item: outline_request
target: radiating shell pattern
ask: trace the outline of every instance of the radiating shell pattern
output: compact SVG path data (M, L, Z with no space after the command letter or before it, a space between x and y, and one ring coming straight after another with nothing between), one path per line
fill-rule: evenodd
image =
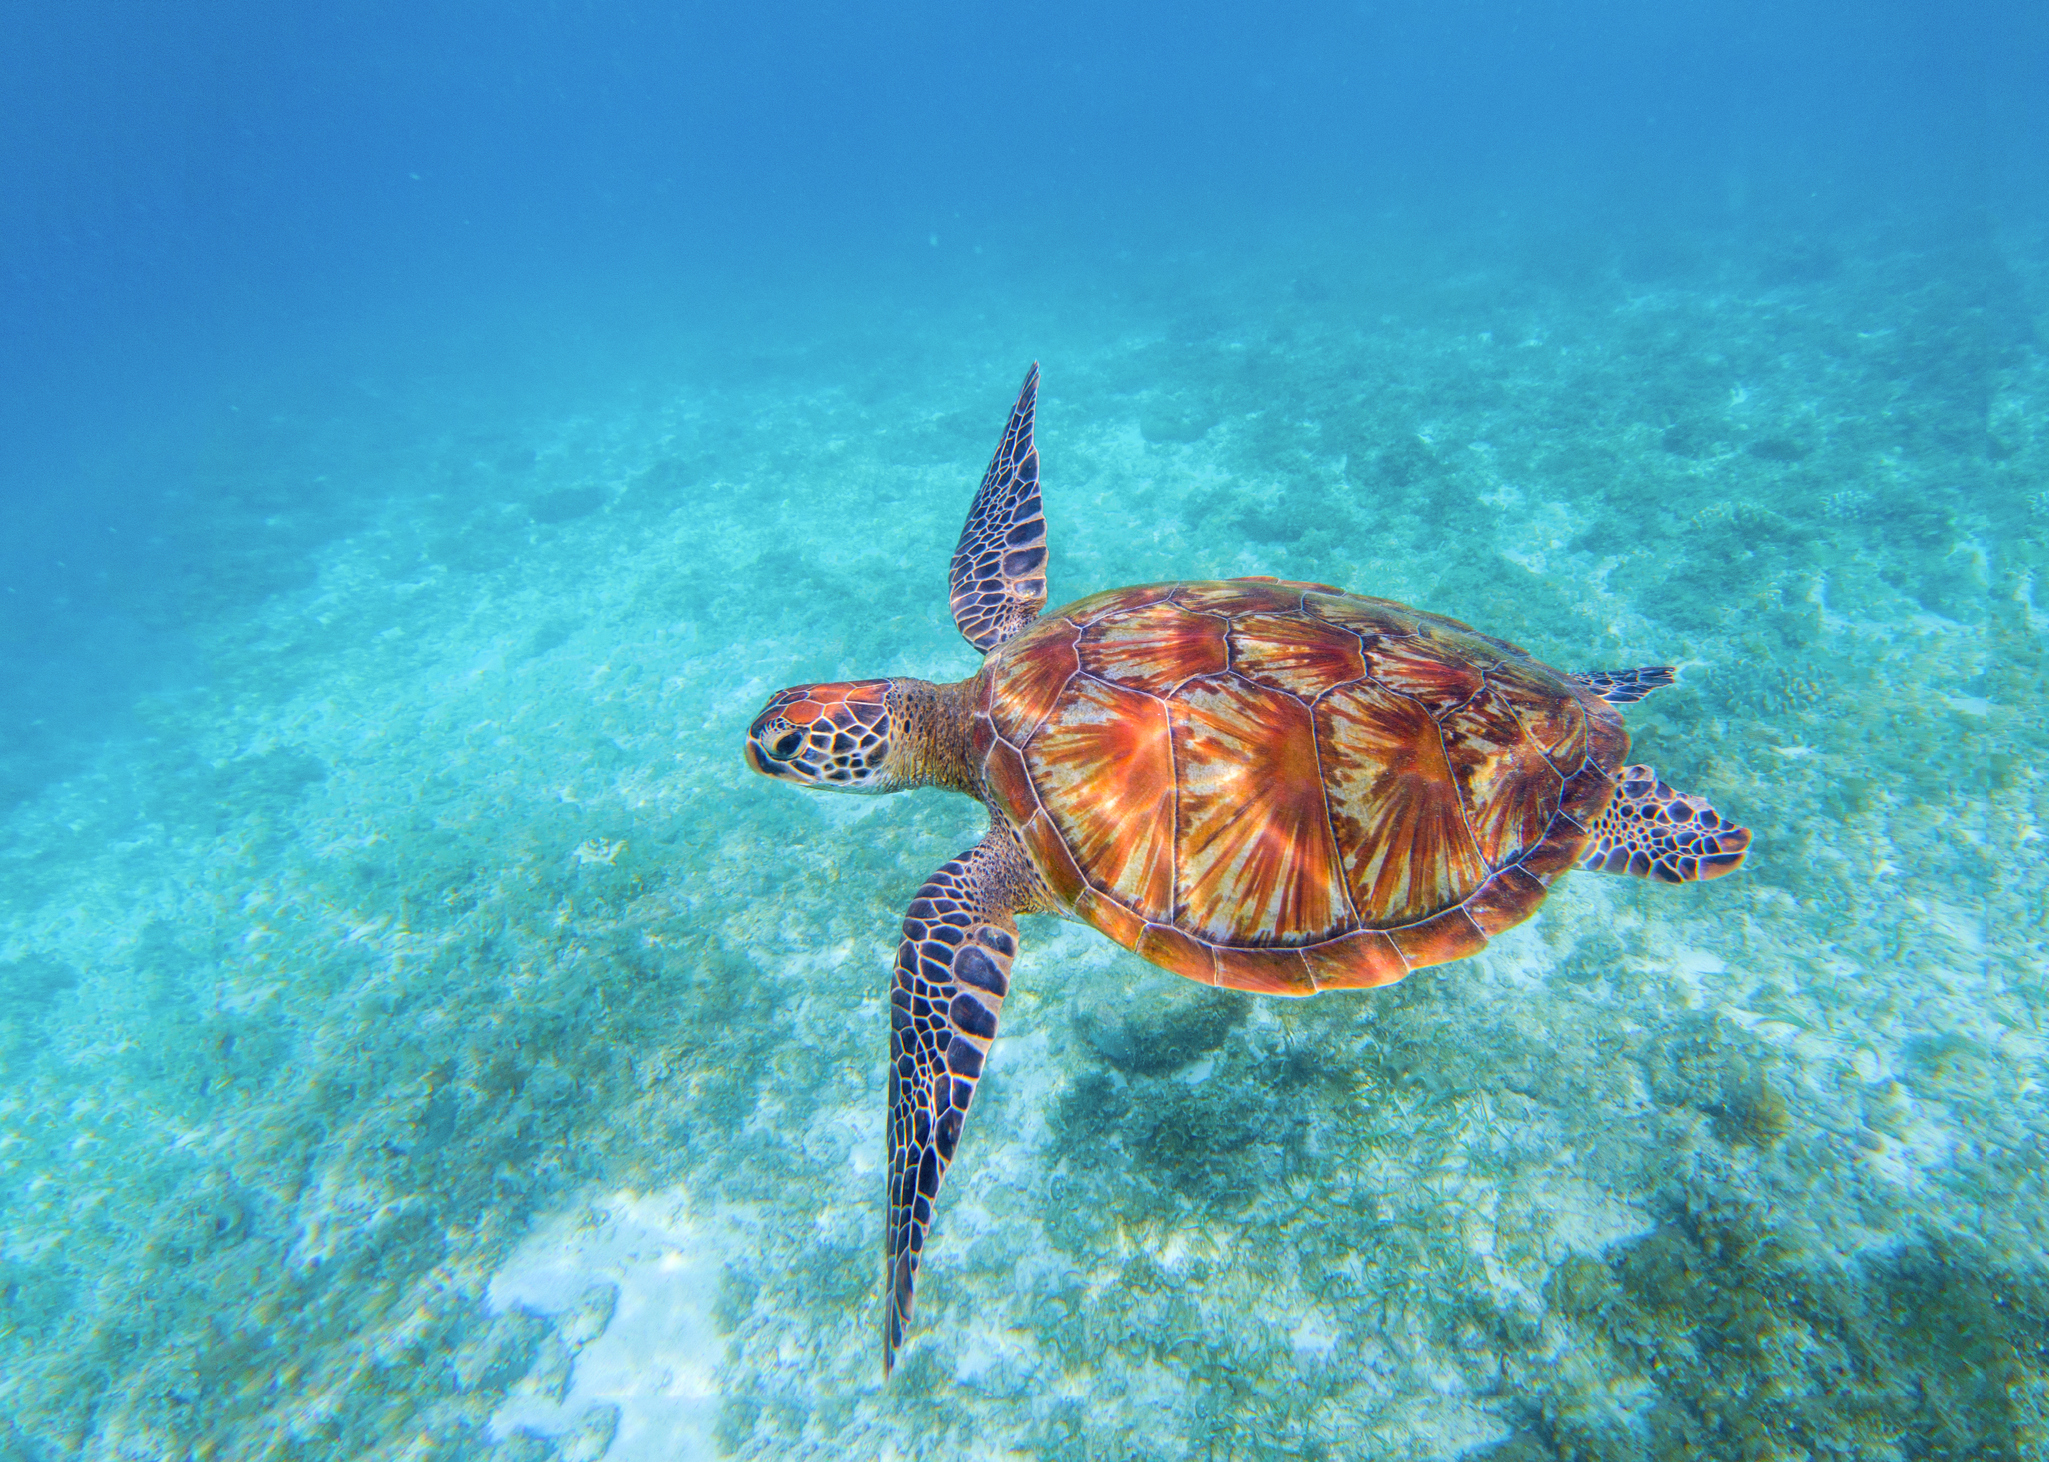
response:
M975 742L988 802L1016 826L1056 900L1122 945L1202 983L1287 995L1386 984L1413 968L1463 957L1531 914L1557 875L1575 866L1612 794L1629 743L1618 714L1586 688L1515 647L1444 617L1314 584L1235 580L1148 585L1092 596L1048 615L994 654L984 672Z

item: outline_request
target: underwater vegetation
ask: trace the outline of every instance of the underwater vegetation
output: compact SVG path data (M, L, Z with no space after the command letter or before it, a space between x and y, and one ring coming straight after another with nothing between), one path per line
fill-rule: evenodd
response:
M1216 256L1113 261L965 311L906 297L893 335L809 322L785 343L688 342L597 411L541 415L458 397L435 428L350 435L303 401L220 425L190 535L205 681L148 699L138 729L17 803L0 846L0 1457L964 1457L2027 1458L2049 1443L2045 912L2041 575L2049 568L2043 239L1839 234L1798 256L1738 238L1695 240L1652 277L1631 246L1447 272L1440 241L1356 233ZM1197 989L1072 926L1028 916L1029 968L1015 983L924 1280L920 1322L885 1393L873 1364L887 978L901 906L931 869L981 836L980 809L939 793L835 807L762 793L732 749L776 685L864 673L958 679L970 662L945 614L942 569L1022 341L1060 367L1041 409L1057 600L1114 584L1259 572L1334 583L1459 616L1559 664L1679 664L1681 680L1631 713L1634 755L1685 777L1757 830L1745 873L1676 897L1623 879L1564 878L1539 917L1468 959L1365 995L1282 1003Z

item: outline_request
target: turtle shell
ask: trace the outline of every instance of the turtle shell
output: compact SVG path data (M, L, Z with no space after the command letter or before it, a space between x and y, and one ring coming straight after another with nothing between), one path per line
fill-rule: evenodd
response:
M1456 620L1312 583L1240 579L1156 584L1100 593L1048 614L993 655L983 672L974 731L986 801L1013 824L1064 909L1160 966L1209 984L1275 994L1388 984L1413 968L1463 957L1532 913L1556 875L1574 866L1612 792L1629 743L1616 711L1565 674Z

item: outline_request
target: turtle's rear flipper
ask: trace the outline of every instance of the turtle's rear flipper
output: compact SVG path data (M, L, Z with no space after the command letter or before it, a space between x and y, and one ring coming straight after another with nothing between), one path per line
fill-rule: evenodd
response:
M1641 700L1653 690L1673 683L1677 674L1673 666L1646 666L1622 670L1576 672L1572 678L1612 705L1626 704Z
M1750 830L1726 822L1703 797L1679 792L1658 779L1654 769L1641 764L1623 767L1620 786L1605 812L1593 826L1593 839L1581 861L1582 869L1634 875L1669 883L1710 879L1732 871L1742 862L1751 839Z

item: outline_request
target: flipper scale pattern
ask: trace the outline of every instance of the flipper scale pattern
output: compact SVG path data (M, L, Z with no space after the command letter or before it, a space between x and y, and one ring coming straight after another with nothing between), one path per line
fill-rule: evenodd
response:
M958 629L975 647L985 653L1007 641L1038 617L1046 602L1047 533L1039 493L1039 462L1033 435L1039 371L1035 362L1025 379L1006 428L971 507L950 566L950 605Z
M884 1339L885 1375L892 1366L912 1313L916 1279L939 1189L954 1155L998 1025L1019 940L1013 913L1043 905L1035 878L1013 838L993 836L974 849L944 864L923 885L907 910L892 983L889 1082L889 1158Z
M1639 701L1656 689L1673 684L1676 678L1676 670L1669 666L1646 666L1616 671L1587 671L1575 673L1571 678L1595 695L1613 705L1627 704Z

